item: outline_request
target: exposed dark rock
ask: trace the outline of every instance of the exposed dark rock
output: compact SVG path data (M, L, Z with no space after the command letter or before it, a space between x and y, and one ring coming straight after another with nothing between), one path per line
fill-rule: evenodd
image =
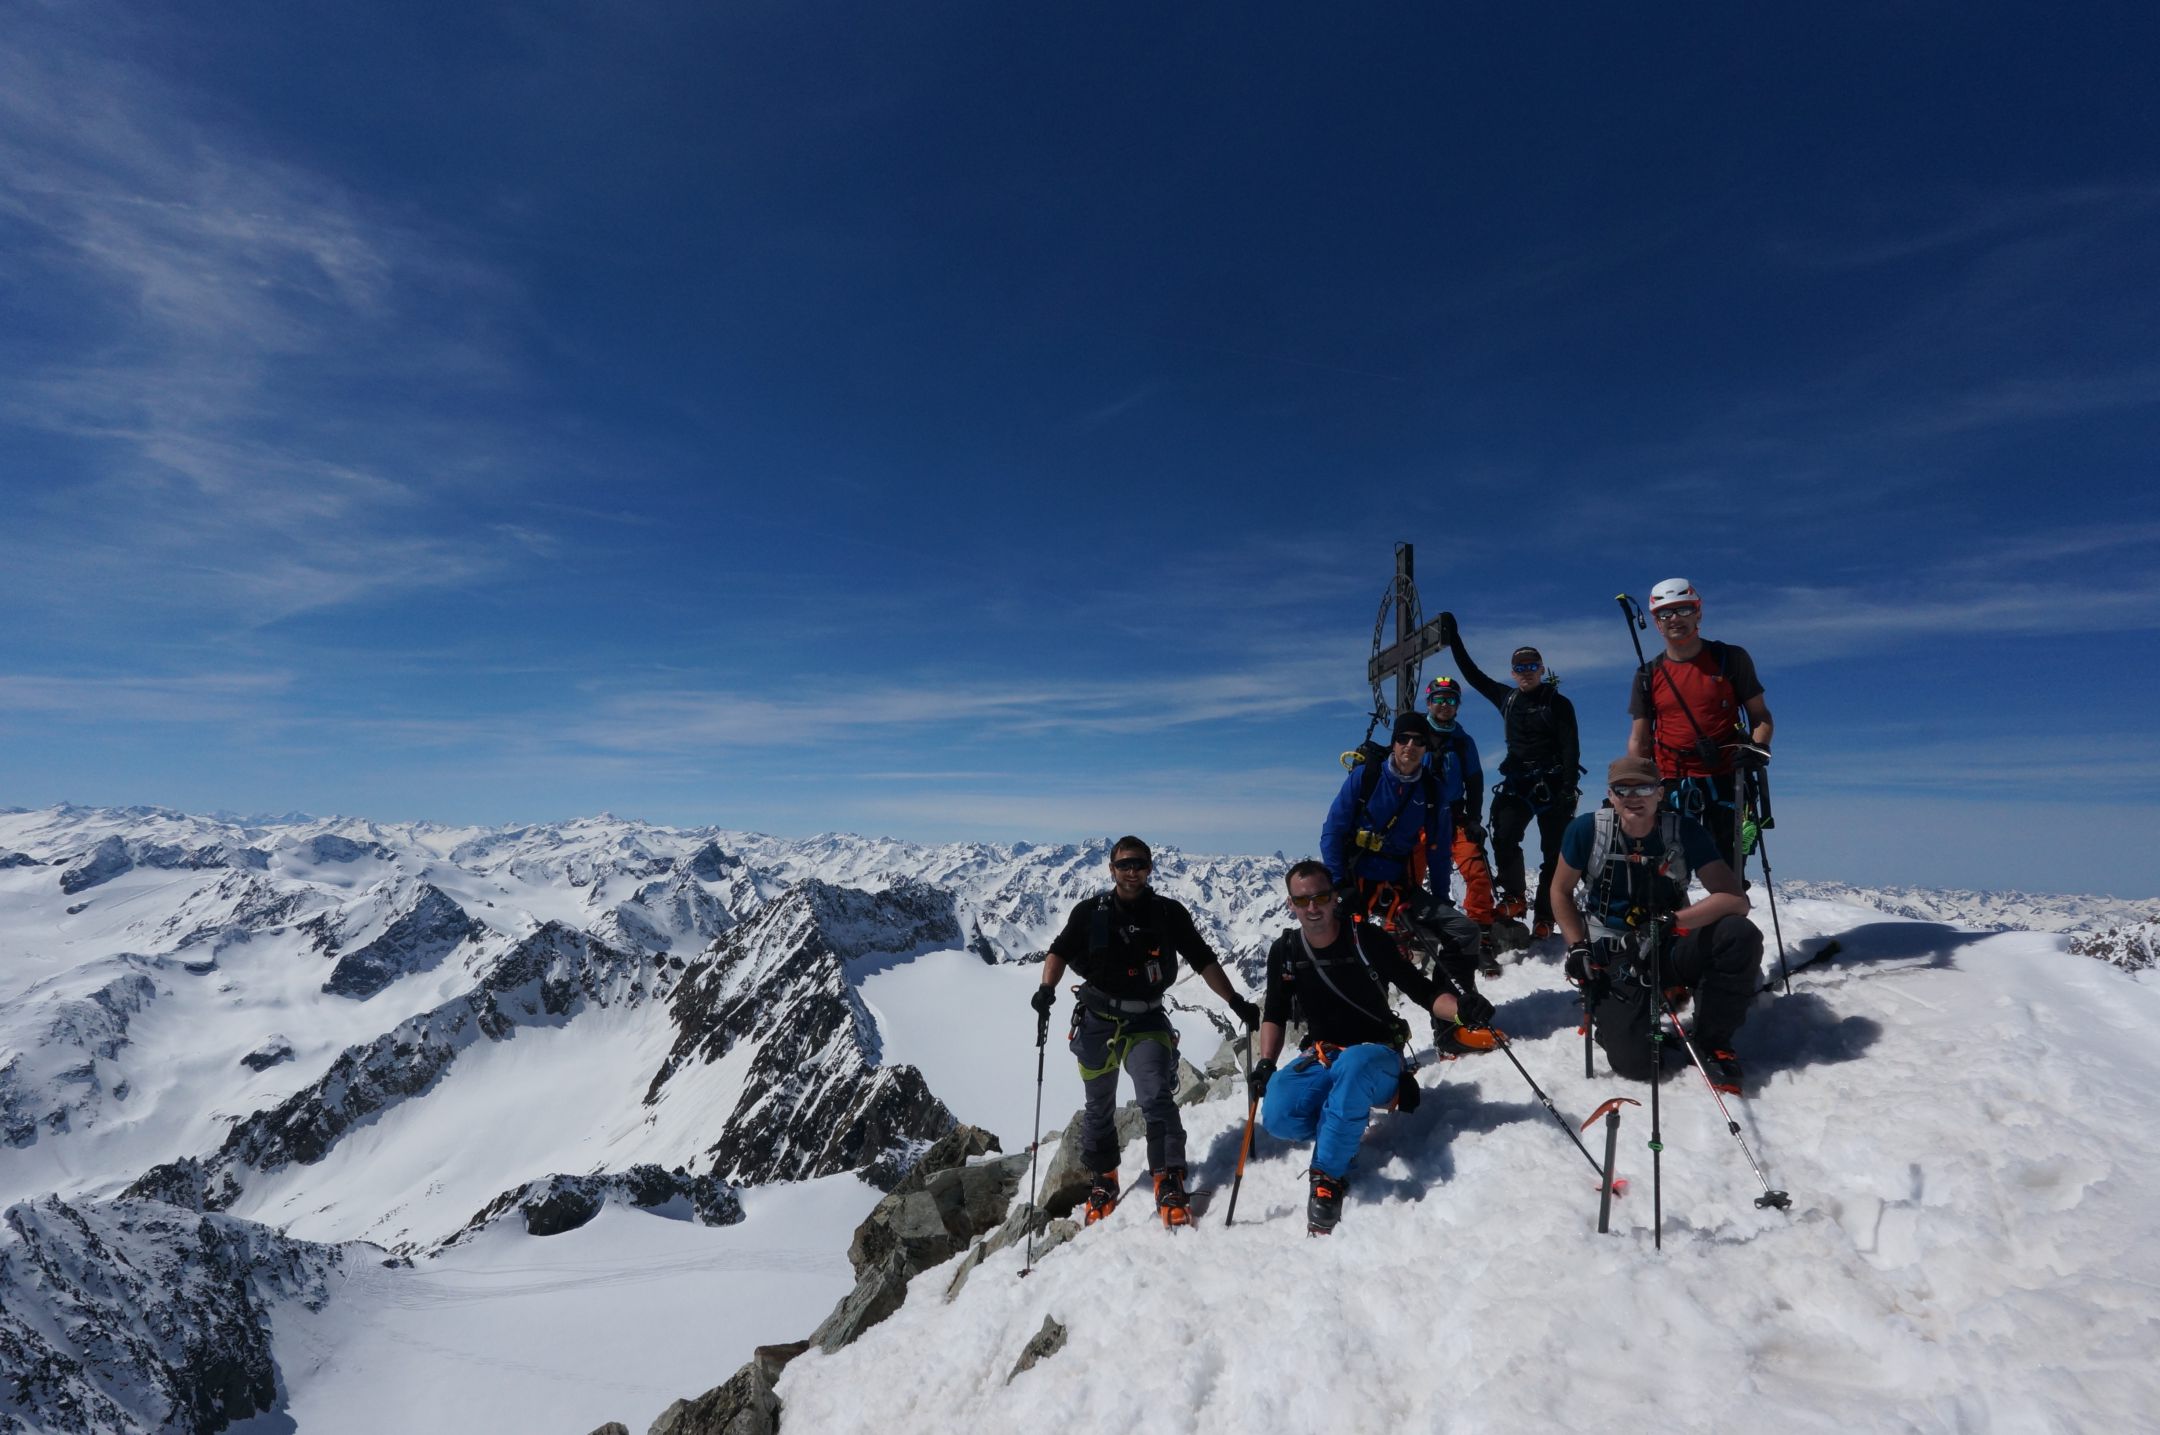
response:
M1043 1325L1036 1335L1030 1339L1006 1380L1007 1385L1020 1374L1063 1349L1067 1339L1067 1329L1052 1317L1046 1315Z
M387 847L375 842L358 842L333 834L320 834L296 846L295 855L312 864L343 864L368 859L394 861L394 854Z
M0 849L0 869L4 869L27 866L36 866L45 865L41 860L24 853L8 849Z
M897 1248L861 1274L855 1287L811 1334L809 1341L829 1353L843 1348L903 1305L911 1273L905 1251Z
M1038 1206L1052 1217L1069 1215L1085 1198L1095 1175L1080 1157L1081 1112L1076 1111L1058 1142L1055 1154L1043 1167ZM1145 1119L1136 1104L1128 1103L1118 1108L1115 1116L1116 1138L1121 1148L1145 1136Z
M210 1208L207 1190L208 1179L203 1160L193 1157L185 1157L152 1167L127 1187L123 1193L123 1199L156 1201L199 1212Z
M480 1211L444 1245L454 1244L513 1210L521 1211L528 1234L544 1237L576 1229L590 1221L610 1198L648 1211L681 1201L682 1214L704 1225L717 1226L741 1222L744 1214L736 1190L714 1176L693 1176L646 1163L619 1173L579 1176L554 1174L501 1194Z
M60 874L61 891L72 895L101 884L137 867L176 870L196 870L225 867L267 871L269 854L255 848L231 846L221 843L194 848L129 839L112 835L72 860Z
M125 1101L128 1085L115 1062L128 1043L131 1020L159 996L156 984L145 973L130 970L84 995L39 1005L27 1039L0 1070L0 1145L19 1147L33 1144L42 1132L63 1133L98 1120L107 1104Z
M667 1098L669 1081L689 1067L720 1061L745 1042L753 1047L740 1096L711 1148L717 1173L737 1184L804 1179L854 1169L888 1191L930 1142L953 1127L954 1119L912 1066L880 1066L876 1028L847 975L844 951L909 950L921 942L927 889L908 886L874 896L811 882L797 888L727 935L708 958L689 967L670 1001L678 1038L644 1096L648 1106ZM949 896L940 893L947 932L956 933ZM827 923L842 925L847 945L838 945ZM879 930L872 918L887 911L893 924Z
M295 1053L291 1042L281 1035L273 1035L240 1059L242 1065L259 1072L291 1059Z
M590 1435L630 1435L627 1427L620 1422L610 1421L596 1428Z
M484 930L456 902L431 884L421 883L408 906L375 940L340 957L322 991L364 1000L404 976L432 968L461 943Z
M328 1299L326 1277L343 1260L340 1250L286 1238L264 1226L147 1201L69 1202L49 1197L10 1207L3 1218L17 1240L0 1248L0 1352L8 1378L0 1406L7 1428L126 1435L173 1431L210 1435L235 1421L276 1409L280 1384L271 1344L269 1303L294 1297L316 1310Z
M404 1022L379 1038L341 1053L323 1076L273 1108L255 1113L233 1127L218 1150L204 1160L203 1196L209 1209L223 1209L237 1198L248 1171L267 1172L317 1162L352 1128L388 1106L429 1091L465 1049L479 1042L511 1039L520 1027L559 1024L587 1005L607 1006L644 998L658 974L648 959L621 953L558 923L547 923L502 955L483 977L477 990Z
M693 1400L677 1400L649 1427L648 1435L778 1435L782 1408L763 1362L755 1359L741 1367L728 1381Z
M968 1157L998 1150L994 1135L964 1125L940 1140L856 1229L848 1255L859 1276L896 1247L906 1252L911 1273L926 1270L965 1250L970 1242L1003 1221L1029 1161L1024 1154L981 1164L965 1164Z

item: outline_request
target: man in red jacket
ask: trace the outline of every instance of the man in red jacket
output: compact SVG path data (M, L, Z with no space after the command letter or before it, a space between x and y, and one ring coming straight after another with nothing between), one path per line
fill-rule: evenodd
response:
M1752 657L1740 646L1702 639L1699 633L1703 599L1685 578L1673 578L1653 587L1648 607L1666 647L1639 670L1628 707L1633 721L1627 754L1655 761L1673 807L1709 828L1727 864L1737 873L1744 859L1739 832L1746 805L1740 798L1736 767L1746 745L1750 762L1766 762L1775 726Z

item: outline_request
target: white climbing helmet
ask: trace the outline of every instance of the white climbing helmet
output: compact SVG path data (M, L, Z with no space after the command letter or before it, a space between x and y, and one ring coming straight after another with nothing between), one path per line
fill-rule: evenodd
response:
M1693 605L1699 610L1702 605L1701 597L1686 578L1671 578L1656 584L1651 591L1648 604L1649 611L1654 614L1667 607Z

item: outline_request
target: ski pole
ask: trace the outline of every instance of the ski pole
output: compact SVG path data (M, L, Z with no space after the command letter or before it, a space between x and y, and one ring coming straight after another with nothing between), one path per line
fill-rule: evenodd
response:
M1036 1205L1040 1147L1041 1111L1049 1021L1049 1012L1038 1013L1038 1063L1034 1123L1031 1133L1030 1198L1029 1198L1026 1259L1020 1277L1031 1274L1033 1238L1039 1214Z
M1777 910L1774 883L1764 834L1774 823L1766 772L1762 766L1741 767L1741 778L1746 784L1746 807L1756 826L1756 853L1763 871L1779 958L1780 978L1784 994L1790 995L1790 973ZM1739 751L1744 761L1752 754L1758 763L1767 760L1768 750L1744 743Z
M1248 1111L1235 1171L1225 1222L1226 1227L1232 1224L1247 1159L1252 1148L1256 1114L1259 1103L1258 1098L1251 1094L1251 1044L1257 1029L1249 1028L1241 1064L1248 1092Z
M1651 1132L1649 1146L1653 1156L1653 1231L1655 1248L1662 1250L1661 1160L1662 1154L1660 1094L1662 1082L1662 1024L1653 1019L1650 1036L1651 1078ZM1663 1002L1659 931L1654 921L1646 937L1650 950L1650 983L1654 999ZM1654 915L1656 898L1656 880L1654 876L1651 885L1652 910Z
M1681 1027L1676 1012L1661 996L1664 1014L1672 1023L1674 1032L1701 1076L1706 1087L1725 1119L1729 1131L1739 1143L1765 1192L1753 1202L1759 1208L1789 1209L1791 1202L1788 1193L1771 1187L1760 1164L1746 1141L1738 1122L1734 1120L1721 1094L1711 1079L1692 1041Z
M1603 1180L1604 1169L1583 1143L1573 1126L1558 1111L1554 1104L1512 1051L1512 1042L1497 1028L1489 1028L1493 1034L1495 1042L1522 1076L1539 1101ZM1434 952L1434 969L1460 1002L1465 994L1441 961L1440 952Z

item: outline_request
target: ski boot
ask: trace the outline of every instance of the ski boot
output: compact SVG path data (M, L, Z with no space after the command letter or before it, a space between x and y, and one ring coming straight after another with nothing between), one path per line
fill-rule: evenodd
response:
M1084 1225L1092 1225L1110 1215L1117 1204L1120 1188L1118 1171L1112 1170L1097 1174L1087 1195L1085 1205Z
M1739 1096L1743 1094L1743 1070L1739 1059L1731 1050L1717 1049L1708 1053L1705 1062L1714 1090L1728 1095Z
M1170 1167L1154 1175L1154 1189L1158 1216L1168 1230L1190 1225L1192 1221L1191 1202L1184 1183L1185 1172L1183 1167Z
M1310 1189L1308 1203L1308 1235L1330 1235L1340 1221L1343 1201L1347 1187L1346 1179L1329 1175L1317 1168L1310 1168Z
M1479 969L1481 976L1488 978L1499 978L1504 972L1498 957L1498 946L1493 924L1482 924L1479 929L1480 936L1478 954Z

